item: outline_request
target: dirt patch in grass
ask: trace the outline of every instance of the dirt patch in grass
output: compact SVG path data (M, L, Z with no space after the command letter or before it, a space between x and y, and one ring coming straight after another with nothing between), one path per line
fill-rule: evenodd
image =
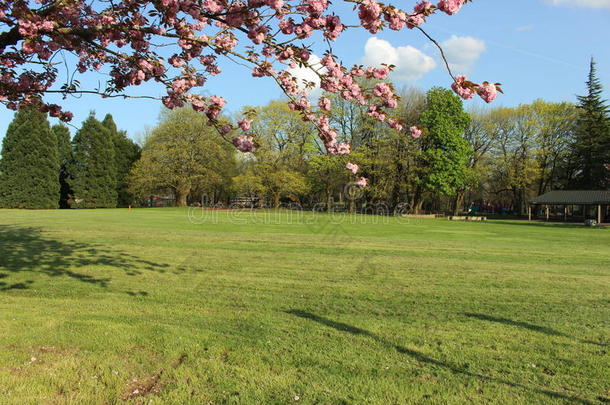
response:
M160 393L163 386L161 379L163 375L168 369L163 369L156 373L150 374L144 377L132 379L127 385L125 394L120 398L123 400L127 400L139 397L143 397L148 395ZM185 353L171 363L169 369L175 369L181 365L187 357Z

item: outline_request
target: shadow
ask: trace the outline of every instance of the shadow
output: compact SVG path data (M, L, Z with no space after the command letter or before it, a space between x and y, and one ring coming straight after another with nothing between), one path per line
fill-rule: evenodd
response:
M581 343L603 346L607 346L607 344L595 341L578 339L566 334L547 327L537 325L520 321L516 321L506 318L497 317L476 313L464 313L465 316L483 321L494 322L512 326L518 327L552 336L564 337Z
M496 225L519 226L536 227L541 228L545 227L578 229L584 228L591 229L601 229L605 226L591 227L587 227L582 223L578 222L570 223L547 221L549 222L544 221L534 220L530 221L526 220L504 219L489 219L488 221L484 221L484 223L492 224Z
M135 297L142 296L142 297L150 295L145 291L127 291L126 294L130 296Z
M110 278L78 272L74 269L96 266L118 269L129 275L136 275L141 274L143 270L149 271L164 272L168 265L161 265L121 252L114 251L101 245L95 245L65 240L59 240L48 238L41 233L38 228L0 225L0 271L0 291L27 289L34 283L31 279L25 282L10 283L10 276L19 273L28 273L44 274L50 277L68 277L81 282L107 288Z
M485 321L494 322L512 326L514 326L545 334L553 336L557 336L568 337L568 336L560 332L550 328L529 323L520 321L515 321L510 319L490 316L488 315L476 313L464 313L465 316Z
M344 323L331 320L306 311L292 309L284 312L292 315L318 323L331 328L358 336L365 336L370 338L388 348L415 359L420 362L429 364L446 369L456 374L460 374L489 382L499 383L514 388L518 388L535 392L556 399L566 400L582 404L593 405L594 403L584 399L553 391L512 382L501 378L492 377L469 371L464 368L450 363L437 360L415 350L410 349L397 345L378 335L366 330Z

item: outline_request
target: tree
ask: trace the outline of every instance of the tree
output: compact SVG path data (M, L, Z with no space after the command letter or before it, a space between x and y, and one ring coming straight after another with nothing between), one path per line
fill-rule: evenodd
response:
M118 201L118 206L124 207L133 204L134 197L128 189L128 179L129 173L134 163L139 159L141 151L139 146L127 137L126 131L119 131L113 119L112 115L107 114L101 124L109 131L114 148L116 172L116 189Z
M74 94L92 93L108 97L127 97L126 88L151 81L160 83L168 92L161 100L169 109L190 103L196 111L204 113L224 137L235 134L217 120L226 101L220 96L204 97L190 90L203 86L209 76L220 74L219 59L225 58L250 67L254 77L272 77L289 98L289 105L317 128L319 136L329 153L346 153L349 148L336 142L336 133L328 124L326 101L320 98L321 109L313 109L306 96L307 88L290 73L290 67L299 66L309 70L323 90L368 107L367 114L381 122L386 122L386 112L397 104L397 97L392 88L366 88L357 83L360 78L384 80L394 67L385 65L380 67L344 66L332 52L330 41L335 41L344 30L360 27L373 34L385 28L396 30L417 28L430 38L420 26L435 13L456 14L468 0L441 0L435 5L427 1L418 2L413 10L407 11L373 0L356 1L358 24L343 25L338 9L328 0L309 0L305 2L290 0L266 0L243 2L176 0L153 1L135 0L119 2L72 0L0 1L0 65L2 69L0 92L0 102L13 109L31 105L67 121L71 119L71 114L44 100L47 93ZM498 85L486 82L476 84L459 75L451 78L453 90L466 100L478 94L488 103L497 96ZM71 59L65 63L76 70L61 78L56 64L46 62L62 51L78 56L78 61ZM105 85L82 89L76 73L94 72L109 77ZM309 45L315 33L330 44L320 63L325 69L320 69ZM233 139L242 151L255 146L247 129L242 128L245 134ZM390 126L398 129L397 123L389 121Z
M117 206L115 150L109 130L97 120L92 112L76 134L73 140L73 160L68 169L70 174L69 183L74 193L74 203L71 207L80 208L111 208Z
M189 196L193 190L210 191L219 184L223 184L230 176L235 164L235 152L231 145L219 138L208 124L207 118L189 108L172 110L164 110L160 122L145 142L140 160L135 163L130 176L130 190L140 197L169 190L175 194L177 206L186 206Z
M263 199L266 193L266 189L264 185L262 176L258 174L251 168L248 168L245 172L241 173L233 178L233 190L240 195L245 196L251 199Z
M68 202L73 193L69 183L70 172L68 168L72 161L72 149L69 129L64 124L57 124L51 127L57 138L58 146L59 170L59 181L60 187L59 208L69 208L70 206Z
M0 206L7 208L21 208L38 209L57 208L59 197L59 164L56 134L51 130L45 114L33 109L29 108L18 111L9 127L2 143L2 158L0 162Z
M564 187L566 182L566 169L568 162L570 146L574 140L574 136L578 114L575 104L565 102L559 103L553 103L537 100L529 107L537 126L536 145L536 158L539 169L539 175L537 191L537 195L556 189Z
M337 156L325 155L316 155L309 161L309 169L307 175L308 180L310 183L312 190L322 194L327 206L327 211L330 212L333 210L333 198L336 193L340 192L341 188L345 186L349 180L345 168L345 162Z
M298 113L289 109L285 102L275 100L262 107L253 108L256 119L253 124L253 132L257 134L259 150L272 152L281 155L282 163L288 170L296 170L304 174L308 158L318 150L315 141L315 128L311 123L303 121Z
M596 74L596 62L591 58L590 69L587 84L588 94L584 96L578 96L578 115L575 139L572 145L571 159L573 176L570 183L572 188L589 189L602 189L610 187L610 183L607 178L607 172L604 165L610 162L610 123L609 108L601 97L603 89Z
M463 109L462 101L448 90L436 87L428 91L425 109L421 115L420 124L427 128L425 135L421 138L422 146L422 165L424 169L419 179L419 183L425 191L447 196L454 195L460 195L454 207L458 207L462 204L459 200L468 181L469 172L468 164L472 154L472 150L468 141L463 135L470 122L470 117ZM420 207L424 197L423 192L415 205L416 210Z

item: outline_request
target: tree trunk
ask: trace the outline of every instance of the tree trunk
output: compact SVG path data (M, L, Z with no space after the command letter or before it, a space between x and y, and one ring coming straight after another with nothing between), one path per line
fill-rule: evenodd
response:
M460 211L464 201L465 191L463 190L459 190L456 195L455 202L454 211L454 215L457 216L460 214Z
M333 206L332 193L327 193L327 212L332 212L333 208Z
M187 198L190 193L191 189L190 185L183 185L176 187L176 202L177 206L182 207L187 206Z
M280 204L280 194L278 193L273 195L274 204L274 208L276 209L279 208Z

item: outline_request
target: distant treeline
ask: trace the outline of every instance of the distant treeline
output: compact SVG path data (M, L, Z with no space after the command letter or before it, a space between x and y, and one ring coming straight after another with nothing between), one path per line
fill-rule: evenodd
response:
M231 133L224 140L202 115L188 107L162 112L158 125L147 134L141 148L120 131L109 114L101 123L91 114L71 141L67 127L60 125L50 127L44 114L29 110L18 111L5 136L0 164L0 205L4 207L33 208L78 207L111 207L143 204L149 196L174 196L176 205L229 203L235 199L257 201L276 207L283 202L297 202L303 205L325 204L330 210L338 201L353 210L365 204L382 203L390 209L406 204L413 211L455 212L465 210L472 204L501 206L505 211L523 212L528 199L553 189L606 189L610 187L610 118L592 62L585 96L578 97L578 103L537 101L516 107L465 111L461 100L447 89L434 88L425 93L414 89L404 90L399 104L390 118L402 121L405 130L398 132L371 118L364 107L331 96L331 124L339 134L338 141L351 143L353 151L348 155L327 155L313 126L287 107L285 101L272 101L266 106L245 108L244 112L254 118L253 129L258 144L255 154L238 152L230 143ZM360 189L354 181L360 176L369 178L369 186ZM411 126L423 128L421 136L415 139L408 134ZM359 166L357 178L345 168L348 162Z

